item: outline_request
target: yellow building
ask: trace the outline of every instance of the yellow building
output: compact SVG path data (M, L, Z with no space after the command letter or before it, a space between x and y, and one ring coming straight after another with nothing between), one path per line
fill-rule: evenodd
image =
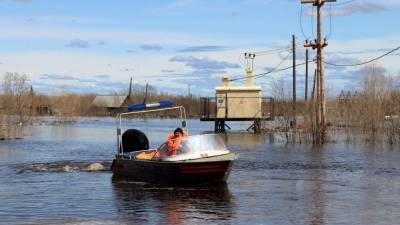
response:
M261 104L262 106L262 88L259 86L229 86L229 77L223 77L223 85L215 88L216 94L216 118L221 119L225 118L248 119L261 119L262 117Z

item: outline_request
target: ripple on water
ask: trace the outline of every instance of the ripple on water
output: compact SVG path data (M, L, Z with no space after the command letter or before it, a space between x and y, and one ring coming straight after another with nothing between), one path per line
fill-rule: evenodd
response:
M14 169L18 171L18 173L31 172L97 172L110 171L111 161L101 161L91 162L83 161L85 162L79 161L56 161L58 162L44 163L22 164L14 166Z
M301 171L314 170L334 170L346 172L357 172L361 171L368 172L376 174L400 175L400 169L392 167L386 168L375 167L371 167L357 163L349 162L314 162L292 161L277 162L265 161L256 161L242 160L238 160L235 165L235 169L242 170L250 170L254 171L261 170L297 170Z

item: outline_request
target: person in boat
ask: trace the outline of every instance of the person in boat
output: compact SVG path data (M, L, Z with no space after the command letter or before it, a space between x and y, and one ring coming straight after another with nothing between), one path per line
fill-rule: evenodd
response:
M188 136L187 132L184 131L180 128L176 128L173 134L169 134L168 136L167 147L167 155L170 156L179 155L181 152L183 141L184 143Z

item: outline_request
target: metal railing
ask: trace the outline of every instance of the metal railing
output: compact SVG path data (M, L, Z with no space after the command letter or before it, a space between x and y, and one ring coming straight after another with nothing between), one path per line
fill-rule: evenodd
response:
M131 115L148 113L155 112L170 110L179 110L181 121L182 128L188 132L189 132L187 125L186 111L184 107L182 106L177 106L173 107L155 109L152 109L136 111L129 112L118 114L117 119L118 123L117 128L117 146L118 154L123 156L124 152L122 142L122 118Z

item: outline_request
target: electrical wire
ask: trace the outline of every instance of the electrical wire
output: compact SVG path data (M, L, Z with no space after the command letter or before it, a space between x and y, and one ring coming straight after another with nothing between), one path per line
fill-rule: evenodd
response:
M290 46L285 46L287 47L284 47L268 50L253 52L250 53L258 55L270 53L273 54L279 53L287 50L291 48Z
M329 4L329 25L330 23L329 28L329 33L326 37L326 39L329 39L331 37L332 33L332 4Z
M251 54L255 54L257 56L261 56L277 54L291 50L291 48L290 46L286 46L286 47L277 48L268 50L253 52L251 52ZM243 59L245 53L240 53L238 57L238 62L243 66L245 66L245 63Z
M273 72L277 70L277 69L281 64L287 60L287 58L292 54L290 53L284 58L283 58L281 62L275 66L272 70L267 72L268 73L262 73L264 74L268 74ZM235 78L230 79L230 81L236 81L244 79L245 79L249 78L246 76L245 77L241 77ZM261 75L263 74L258 74L256 75L250 76L255 78L260 76Z
M400 49L400 46L397 47L391 50L384 54L377 57L364 62L353 64L337 64L324 61L323 62L328 65L340 67L348 67L364 65L380 59Z
M244 54L245 53L240 53L242 54L239 54L238 60L241 65L244 66L245 66L244 62L242 61L242 57Z
M301 5L300 12L300 21L299 19L300 23L300 26L303 37L307 40L310 38L308 37L307 36L304 31L302 23L303 11L303 4L299 4Z
M292 48L292 45L290 44L285 47L273 49L269 50L253 52L249 52L252 54L255 54L257 56L269 55L276 54L288 51L290 50L291 52ZM298 43L297 42L296 47L301 46L302 48L303 44L302 43ZM243 56L243 53L242 54Z
M290 69L294 68L292 67L294 66L290 66L280 69L272 70L268 72L255 75L254 75L250 77L258 78L263 77L269 74L283 71ZM307 62L303 62L303 63L296 64L295 67L305 65ZM229 81L236 81L240 79L245 79L248 77L243 78L232 79ZM315 60L309 60L308 62L315 62L317 60L313 59Z
M315 40L316 39L317 39L315 34L314 31L314 7L311 6L311 13L312 11L311 17L311 21L310 19L311 23L311 26L312 34Z
M339 6L348 4L357 1L355 0L350 0L343 2L339 2L335 3L335 6Z
M257 56L265 56L269 55L278 54L283 52L287 52L291 50L291 48L286 48L288 49L284 49L282 50L277 52L263 53L253 53Z

